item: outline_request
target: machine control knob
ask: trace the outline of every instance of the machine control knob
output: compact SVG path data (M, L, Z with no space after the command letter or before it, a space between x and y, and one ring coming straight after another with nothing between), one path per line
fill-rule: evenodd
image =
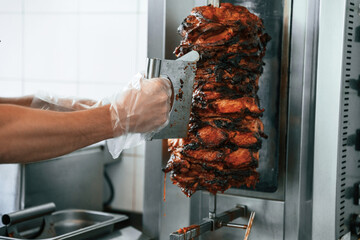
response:
M352 214L350 218L350 227L352 234L357 235L355 236L360 237L360 216L357 214Z

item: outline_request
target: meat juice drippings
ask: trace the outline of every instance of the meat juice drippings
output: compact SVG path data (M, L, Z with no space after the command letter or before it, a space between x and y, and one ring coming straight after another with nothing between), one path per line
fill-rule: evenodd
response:
M164 173L164 181L163 196L163 200L165 204L166 201L166 175L168 174ZM166 217L166 213L164 212L163 216Z
M198 51L200 56L197 66L193 95L192 107L190 119L188 137L184 139L177 139L169 140L170 159L164 171L169 172L172 182L178 185L187 196L191 196L196 190L203 189L213 193L222 192L233 186L238 187L245 185L249 187L253 186L257 183L259 176L256 170L259 159L259 150L262 144L262 138L266 137L263 125L260 119L264 110L260 108L259 99L257 95L259 78L262 73L264 64L262 60L265 54L266 45L270 38L264 31L263 23L261 19L248 11L245 7L235 6L229 3L223 3L219 9L210 5L194 8L191 13L183 22L178 29L183 39L175 51L176 56L180 57L193 50Z
M164 181L163 196L163 201L166 202L166 172L164 175Z

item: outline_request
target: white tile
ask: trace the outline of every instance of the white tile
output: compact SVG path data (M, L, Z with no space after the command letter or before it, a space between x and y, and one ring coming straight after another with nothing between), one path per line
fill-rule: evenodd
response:
M79 71L80 81L102 82L125 83L130 81L135 72L136 44L136 24L137 18L135 14L118 15L113 14L111 15L80 15L80 52Z
M78 7L78 3L77 0L24 0L24 9L25 13L34 12L76 12Z
M137 10L137 5L138 1L136 0L84 0L79 0L79 8L80 12L136 12Z
M0 0L0 12L14 12L21 13L22 11L22 0Z
M102 84L96 83L80 83L79 86L79 96L85 98L87 98L95 100L100 100L104 98L109 98L115 94L116 92L120 92L122 87L121 84L110 84L106 83Z
M0 80L0 96L3 97L17 97L22 96L22 84L20 79L18 80Z
M148 0L139 0L139 12L143 13L147 13L148 7Z
M50 81L75 81L77 78L77 22L77 16L72 14L66 15L59 15L43 14L39 15L25 15L25 44L25 63L24 70L25 78L36 79L40 79Z
M77 84L73 83L69 83L63 82L64 83L58 82L41 82L25 81L24 86L24 95L31 94L35 94L39 92L39 91L43 91L50 94L55 94L60 97L76 97L77 93Z
M0 15L0 70L0 78L21 78L22 74L22 16L19 14L13 14L9 15Z
M137 71L142 72L140 71L144 72L146 67L147 49L147 14L140 14L138 17L139 22L138 27L139 27L138 31L138 35L137 54Z

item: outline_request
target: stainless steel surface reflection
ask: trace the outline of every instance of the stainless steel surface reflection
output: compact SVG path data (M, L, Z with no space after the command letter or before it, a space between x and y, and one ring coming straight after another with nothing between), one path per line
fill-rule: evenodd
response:
M47 240L58 239L68 239L75 240L90 239L94 239L98 236L106 234L111 233L114 227L114 224L128 219L128 217L124 215L112 214L94 211L80 210L65 210L61 211L54 212L51 216L55 230L56 236L50 238L46 238ZM19 238L6 237L4 231L4 227L0 231L0 239L14 240ZM28 224L24 221L24 226L30 226L34 224ZM25 227L24 231L30 232L32 229L26 229ZM34 228L39 229L42 227L34 226ZM36 239L45 239L43 238L33 238ZM20 239L26 239L25 237Z
M286 147L281 143L281 139L285 134L286 128L286 124L280 125L281 118L286 118L286 114L282 114L282 108L286 109L287 95L287 91L282 91L282 88L286 87L287 83L287 76L281 76L281 67L287 68L287 59L283 59L282 54L283 50L288 47L283 35L284 19L285 14L283 1L275 0L254 0L250 1L246 0L227 0L221 2L227 2L246 7L251 12L263 19L266 33L270 35L272 39L268 44L265 56L263 60L265 64L263 73L260 78L258 95L260 99L260 106L265 109L264 115L261 119L265 127L265 132L268 136L268 139L263 140L263 144L260 153L259 166L257 170L260 174L260 180L257 184L255 190L263 192L276 192L280 186L280 192L283 190L283 181L279 182L279 173L285 172L278 168L284 167L285 157L282 150ZM277 199L283 199L283 193L278 193Z

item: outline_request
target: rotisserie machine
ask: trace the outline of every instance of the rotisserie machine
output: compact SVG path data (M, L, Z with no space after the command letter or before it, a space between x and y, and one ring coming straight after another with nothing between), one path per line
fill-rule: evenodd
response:
M178 187L172 184L162 171L169 158L166 140L153 140L146 143L145 184L143 226L144 233L154 239L232 239L317 239L357 239L360 235L360 208L359 203L360 193L360 107L360 0L335 1L309 0L230 0L222 1L244 6L263 19L266 31L271 37L264 60L265 64L264 72L260 79L260 89L258 94L261 100L261 107L265 109L262 119L268 139L263 141L258 169L260 180L254 189L240 188L231 188L223 194L212 195L205 191L198 191L191 198L187 198ZM219 1L191 0L149 0L148 35L148 58L175 59L173 52L181 40L176 29L194 6L210 4L218 7ZM186 228L182 233L176 232L179 228Z

